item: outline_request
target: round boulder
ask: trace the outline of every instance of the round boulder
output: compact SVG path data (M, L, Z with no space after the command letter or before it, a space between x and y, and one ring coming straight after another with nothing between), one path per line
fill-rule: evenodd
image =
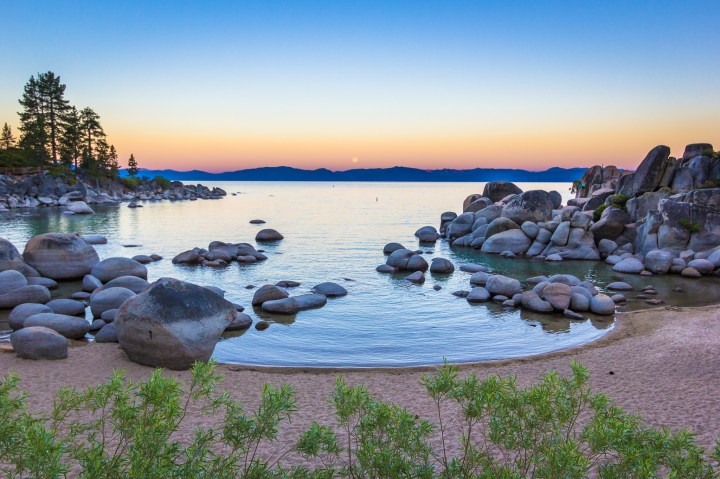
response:
M511 278L501 275L493 275L488 278L485 287L492 295L503 295L509 297L511 297L522 292L522 288L520 283L517 279Z
M277 231L273 229L264 229L259 231L256 235L255 240L262 242L267 242L278 241L284 239L284 236Z
M22 329L11 334L10 340L18 358L27 359L39 360L43 359L48 360L65 359L68 355L68 341L65 337L53 330L45 327L37 326Z
M634 274L638 274L645 270L644 264L638 259L630 257L632 258L626 258L620 261L613 266L613 271L623 273Z
M72 316L77 316L84 315L85 311L85 306L82 302L70 299L54 299L45 304L55 313Z
M386 244L383 249L383 253L386 255L390 255L391 254L395 251L405 249L403 245L402 245L398 243L393 242Z
M252 306L259 306L267 301L283 299L288 297L288 293L283 289L277 286L269 284L266 284L257 289L254 294L252 301Z
M591 299L590 304L590 311L595 314L602 315L611 315L615 313L615 303L612 298L604 294L600 293Z
M415 236L418 237L418 240L423 243L434 243L438 240L439 235L436 229L432 226L426 226L419 229L415 232Z
M24 303L13 308L8 317L8 322L11 329L16 330L22 329L24 327L24 323L27 318L36 314L45 313L51 313L54 311L44 304L28 303Z
M90 324L83 318L52 313L41 313L29 317L25 320L23 329L35 326L40 326L52 329L68 339L83 339L90 329Z
M222 333L238 315L233 304L214 293L202 287L171 278L161 278L141 293L122 304L117 313L114 323L117 329L118 341L130 360L144 365L180 370L188 369L197 361L208 361Z
M314 286L311 290L315 293L323 295L327 297L340 297L344 296L348 294L347 290L343 287L335 283L331 282L326 282Z
M452 262L444 258L433 258L430 267L430 272L437 274L449 274L454 272L455 268Z
M135 296L137 294L127 288L117 287L113 287L104 289L93 296L91 300L90 307L93 317L100 318L105 311L117 309L127 300Z
M118 343L117 330L115 323L114 322L105 325L96 333L94 338L95 342L100 343Z
M23 255L25 262L39 272L42 276L57 280L64 280L80 278L89 273L99 260L97 253L94 248L78 235L55 233L46 233L32 238L27 242Z
M91 274L99 280L104 283L123 276L134 276L147 280L147 268L131 258L117 257L111 257L97 263L91 270Z
M246 330L251 326L253 321L249 315L242 313L238 313L236 318L227 326L225 330L226 332Z

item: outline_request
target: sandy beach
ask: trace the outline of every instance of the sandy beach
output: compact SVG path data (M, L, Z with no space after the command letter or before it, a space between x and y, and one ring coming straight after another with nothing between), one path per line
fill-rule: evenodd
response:
M472 371L483 377L493 374L516 375L521 385L533 381L549 370L569 371L570 362L575 359L589 368L592 388L606 393L629 412L643 416L650 425L675 429L685 427L695 434L700 445L711 449L720 431L720 402L716 399L720 386L720 356L718 352L720 333L720 307L686 308L668 307L620 315L615 329L602 339L578 348L532 357L462 366L463 373ZM12 353L0 353L0 365L3 375L14 370L20 374L23 388L28 392L30 405L37 410L48 410L55 391L63 385L86 386L102 382L117 369L125 370L129 378L140 379L148 375L152 369L130 362L116 344L93 344L71 348L69 359L61 361L34 361L17 359ZM330 425L333 421L332 412L326 401L333 388L338 371L291 369L253 369L231 365L220 365L219 369L225 378L221 386L250 407L255 406L262 383L269 382L277 385L289 382L296 390L299 410L282 436L289 445L314 419ZM351 384L364 383L376 397L395 402L426 418L433 418L433 410L419 382L420 376L432 369L347 370L342 373ZM189 434L195 421L190 417L182 434ZM168 372L182 379L188 379L188 372Z

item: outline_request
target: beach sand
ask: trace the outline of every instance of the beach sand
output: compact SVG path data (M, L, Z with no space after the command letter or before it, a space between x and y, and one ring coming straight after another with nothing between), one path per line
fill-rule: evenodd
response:
M615 329L601 339L580 347L533 357L468 365L461 368L463 374L472 371L482 377L494 374L517 376L519 384L529 384L551 369L568 373L573 359L589 368L592 389L606 393L628 412L641 416L654 427L685 428L697 435L698 444L712 450L720 429L720 307L696 308L668 307L619 315ZM28 392L31 409L47 411L58 388L65 385L86 386L103 382L117 369L124 369L130 379L143 379L153 370L130 362L116 344L93 344L72 348L68 359L60 361L34 361L17 359L13 353L0 353L0 372L18 371L22 386ZM262 384L268 382L278 385L288 383L296 389L299 408L290 425L283 429L281 440L291 444L313 420L332 425L334 417L326 399L332 392L338 371L250 368L233 365L220 365L219 369L224 378L221 387L251 408L255 406ZM420 375L430 372L432 368L382 370L347 370L342 373L350 384L365 384L375 396L401 405L424 418L435 418L433 407L419 381ZM183 436L190 434L199 418L189 417L181 432ZM188 372L167 372L182 379L189 379Z

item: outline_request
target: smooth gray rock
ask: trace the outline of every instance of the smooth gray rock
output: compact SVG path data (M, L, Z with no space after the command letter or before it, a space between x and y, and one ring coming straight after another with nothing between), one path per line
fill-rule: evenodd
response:
M700 278L702 275L696 268L692 267L686 267L686 268L682 270L680 274L684 277L695 278Z
M563 246L567 244L569 238L571 225L570 221L565 221L560 223L553 233L551 237L551 242L555 245Z
M0 271L15 270L21 273L25 276L38 276L38 272L26 264L23 258L13 244L3 238L0 238Z
M49 278L39 277L27 277L28 285L36 285L43 286L50 290L58 289L58 284L56 281Z
M136 293L126 288L118 287L112 287L103 290L94 295L91 299L90 307L93 317L100 318L105 311L117 309L127 300L136 296Z
M194 265L199 264L204 260L196 251L192 250L188 250L177 255L173 258L172 263L175 264L189 264Z
M107 324L101 327L94 337L94 341L98 343L118 343L117 328L115 322Z
M509 195L514 195L522 193L522 190L512 182L500 181L492 181L485 184L482 196L488 198L494 202L500 201Z
M85 304L79 301L68 299L54 299L45 304L55 313L72 316L84 316L85 312Z
M93 276L88 274L84 276L82 285L83 291L92 293L94 291L98 288L102 287L102 282Z
M543 313L549 313L554 310L553 306L547 301L543 300L538 294L532 291L522 293L521 299L521 304L523 308L534 312Z
M393 267L386 264L380 264L376 269L377 272L384 273L393 273L397 272L397 269Z
M225 332L238 331L249 329L253 322L250 316L246 314L242 313L238 313L236 318L226 327Z
M426 226L419 229L415 232L415 236L418 237L419 242L428 243L434 243L438 240L439 235L436 229L432 226Z
M569 286L576 286L580 284L581 280L573 275L567 274L556 274L547 279L549 283L560 283L565 284Z
M613 207L608 207L603 212L600 219L590 227L589 231L592 232L597 242L603 239L617 240L621 236L625 229L625 225L630 223L629 215L621 209Z
M28 280L23 274L15 270L9 270L0 272L0 296L15 290L28 286Z
M324 282L313 287L312 290L315 293L323 295L330 298L337 297L341 297L347 295L348 293L346 289L338 284L331 282Z
M575 292L571 294L570 308L575 311L589 311L592 298L582 294Z
M11 329L16 330L22 329L24 327L24 323L27 318L36 314L45 313L52 313L53 311L47 306L43 304L31 303L24 303L14 307L8 317L8 322Z
M114 279L124 276L133 276L147 280L147 268L133 259L121 257L111 257L97 263L92 269L90 274L102 282L106 283Z
M454 272L455 268L452 262L444 258L433 258L429 269L431 273L440 274L449 274Z
M251 305L255 306L259 306L268 301L283 299L289 296L287 292L283 289L277 286L270 284L266 284L257 289L254 294Z
M667 169L672 166L669 160L670 148L663 145L659 145L652 149L638 167L634 174L632 194L634 196L650 191L654 191L661 186L661 182L665 175Z
M262 310L269 313L278 314L294 314L300 311L300 306L298 302L292 297L287 297L287 298L265 301L262 305Z
M615 304L613 300L608 296L604 294L600 293L592 298L590 302L590 311L595 314L602 315L611 315L615 313Z
M531 222L527 221L521 224L521 230L531 239L536 238L540 230L536 223Z
M83 318L53 313L40 313L29 317L25 320L23 329L35 326L40 326L52 329L67 338L72 339L83 339L90 329L90 324Z
M547 276L541 275L542 276L538 276L532 277L527 279L526 282L530 284L538 284L543 282L547 282L548 278Z
M474 285L478 285L483 286L488 282L486 281L490 278L490 274L484 271L479 271L475 273L470 277L470 283Z
M130 258L137 262L141 264L148 264L153 262L152 258L146 255L137 255Z
M161 278L144 291L127 301L119 308L114 323L117 329L118 341L130 360L153 367L164 367L177 370L189 369L197 361L208 361L217 342L226 328L237 316L237 312L233 304L205 288L171 278Z
M502 209L502 216L510 219L517 224L521 224L526 221L538 222L550 220L553 208L552 201L549 194L542 190L531 190L517 195Z
M653 250L648 252L645 256L644 265L645 263L645 269L655 274L664 274L668 272L672 264L673 256L671 252L660 250Z
M284 236L275 230L273 229L264 229L259 231L256 235L255 240L262 242L269 242L278 241L284 239Z
M295 301L299 304L301 312L303 310L319 308L327 304L327 297L322 294L304 294L302 295L294 296Z
M491 237L502 232L510 230L516 230L520 228L516 223L509 219L504 217L500 217L493 220L489 223L484 235L487 239Z
M550 283L543 289L542 294L543 299L552 305L553 308L560 311L567 309L570 305L571 297L571 287L566 284L560 283Z
M110 323L114 321L116 315L118 310L116 309L111 309L105 311L101 313L100 318L101 319L107 323Z
M483 287L474 287L465 298L468 302L473 303L479 303L488 301L491 297L489 291Z
M551 254L545 257L545 260L548 261L554 262L561 261L563 260L562 256L559 255L561 254L553 253L555 254Z
M633 287L627 283L617 281L619 282L613 282L607 285L607 289L609 290L618 291L628 291L633 290Z
M487 272L490 270L486 266L477 264L472 264L466 263L460 265L459 269L464 272L472 273L481 272Z
M17 356L22 359L43 360L54 360L67 358L68 354L68 341L64 336L49 328L38 326L25 328L15 332L10 335L10 340Z
M27 242L23 255L25 262L40 273L44 277L50 278L54 280L64 280L80 278L89 273L93 266L98 263L99 259L96 250L78 235L55 233L46 233L32 238Z
M94 214L94 211L83 201L76 201L69 203L65 208L75 214Z
M491 294L496 295L500 294L506 296L511 297L514 295L522 292L522 288L520 283L517 279L511 278L501 275L494 275L487 279L485 287Z
M24 303L46 303L52 298L49 290L43 286L37 285L31 285L18 288L0 295L0 309L11 308Z
M644 265L639 259L634 258L627 258L620 261L613 266L613 271L624 273L633 274L638 274L646 269Z
M383 252L385 255L389 255L395 251L400 250L405 250L404 246L398 243L391 242L391 243L386 244L383 249Z
M583 315L569 309L565 309L563 312L563 316L567 318L572 320L576 320L580 321L585 319Z
M601 255L601 257L605 258L612 254L616 250L618 246L616 242L612 240L606 239L601 239L598 243L598 249Z
M476 212L484 209L489 206L491 206L494 202L488 198L483 197L479 197L473 201L465 208L464 207L464 212Z
M515 254L521 254L526 252L529 248L531 244L531 240L519 229L511 229L496 234L486 239L482 245L481 251L487 253L501 253L505 251L509 251Z
M82 238L89 244L94 245L107 244L108 241L106 237L102 235L83 235Z
M617 304L626 302L628 300L627 299L623 294L619 294L619 293L611 296L612 301Z
M144 289L148 287L150 283L146 280L142 278L135 276L120 276L106 283L102 288L106 289L114 287L120 287L128 289L132 291L137 294L141 293Z
M421 284L425 282L425 276L421 271L417 271L405 277L405 280L415 284Z
M702 274L709 274L716 268L713 262L707 259L695 259L688 262L686 266L693 268Z

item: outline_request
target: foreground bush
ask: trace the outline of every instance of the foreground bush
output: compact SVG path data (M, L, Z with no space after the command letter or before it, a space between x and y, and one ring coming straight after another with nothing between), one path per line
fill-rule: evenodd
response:
M611 403L606 396L589 391L587 369L574 363L570 377L548 372L536 385L520 389L513 378L460 376L456 367L446 365L421 380L438 411L434 418L421 419L402 407L374 399L364 386L350 386L340 377L329 400L337 416L334 424L313 423L287 451L277 447L281 426L297 409L292 387L264 385L258 409L249 414L226 394L215 391L220 379L213 363L197 363L192 370L188 389L156 370L146 382L131 383L119 372L105 384L79 391L68 387L58 392L51 412L45 416L30 413L16 375L7 375L0 384L0 474L4 477L55 478L59 477L110 478L368 478L582 478L592 474L602 478L714 478L720 445L709 459L688 433L652 429ZM187 416L207 415L208 421L183 440L177 434ZM312 468L285 465L303 458L316 465ZM428 439L437 433L443 446L434 451Z

